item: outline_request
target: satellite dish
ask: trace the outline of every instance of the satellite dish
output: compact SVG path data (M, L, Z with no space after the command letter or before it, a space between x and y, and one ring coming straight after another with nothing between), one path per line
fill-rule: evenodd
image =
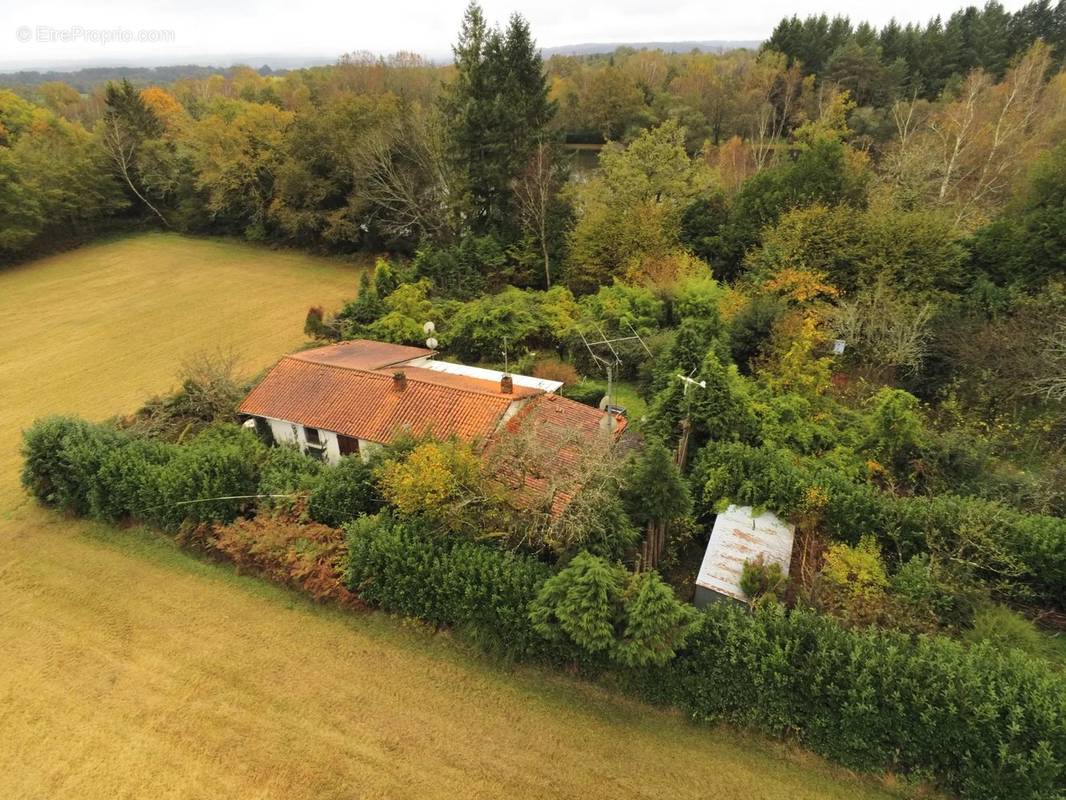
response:
M425 334L430 335L435 332L435 324L431 321L426 321L423 326L423 330Z
M427 348L435 350L438 345L438 340L432 336L427 338L425 343Z

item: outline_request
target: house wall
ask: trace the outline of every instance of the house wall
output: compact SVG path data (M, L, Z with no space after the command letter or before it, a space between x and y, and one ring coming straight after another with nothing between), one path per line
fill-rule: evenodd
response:
M275 442L299 447L303 452L307 453L307 441L305 427L297 423L281 420L266 418L274 438ZM325 457L327 462L332 465L339 463L341 457L338 438L335 432L319 429L319 439L325 446ZM381 448L381 444L359 439L359 453L361 458L365 463L374 451Z

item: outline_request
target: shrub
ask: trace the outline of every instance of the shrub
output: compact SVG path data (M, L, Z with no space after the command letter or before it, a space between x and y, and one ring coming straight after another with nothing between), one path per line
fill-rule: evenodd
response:
M839 542L830 546L817 580L816 600L821 609L849 624L856 625L871 624L883 620L886 611L888 580L885 565L876 541L872 536L863 536L858 545L854 547Z
M621 621L621 599L626 583L625 569L584 552L574 557L566 567L545 582L530 608L530 617L537 632L549 640L558 641L570 641L591 654L607 653L615 643L616 627Z
M486 515L491 515L496 503L496 489L483 476L483 462L468 444L454 440L444 441L427 441L415 447L405 458L386 462L375 473L383 498L405 517L419 517L451 531L474 532L486 528Z
M613 660L626 667L641 667L647 665L663 665L672 660L696 627L697 612L690 606L678 601L672 588L653 570L629 576L628 585L623 601L625 613L624 624L620 637L613 649Z
M788 578L784 575L780 564L776 562L765 563L764 555L760 553L755 559L744 561L739 582L740 588L749 599L751 605L757 607L778 602L779 598L787 590Z
M325 321L324 309L320 306L309 307L305 320L304 333L308 338L318 340L335 340L340 338L339 333L334 327Z
M337 466L323 468L313 481L308 501L308 514L314 521L333 527L339 527L362 515L375 513L382 503L378 499L373 477L373 467L357 457L342 458Z
M932 559L928 554L919 554L908 559L890 579L893 622L896 627L917 632L944 629L959 631L971 627L979 603L984 599L980 587L975 584L968 568L954 566L947 562Z
M690 634L695 613L692 608L679 602L668 585L654 571L632 575L619 566L584 552L574 557L567 566L544 583L529 612L534 628L549 641L575 644L594 661L605 658L630 667L667 663Z
M574 367L568 363L555 358L543 358L536 361L532 368L532 376L543 379L562 382L566 387L578 384L580 377Z
M792 734L805 745L834 760L857 769L931 773L964 798L1006 800L1057 797L1066 776L1066 688L1061 677L1018 653L1005 653L984 644L968 649L944 637L910 639L901 635L846 630L814 612L796 611L788 615L768 608L754 615L730 604L710 605L685 649L667 665L634 673L634 686L648 699L673 705L698 721L724 720L776 734Z
M269 448L263 460L258 485L258 505L261 510L292 510L315 488L322 482L317 479L324 467L321 462L306 455L296 447L283 445Z
M56 416L38 420L24 432L22 450L24 461L21 477L22 485L41 503L69 513L84 515L90 512L89 497L93 480L106 453L123 442L125 438L111 426L93 425L77 418Z
M415 523L397 521L385 513L359 518L346 526L349 556L346 580L348 587L367 603L427 621L432 624L464 629L488 647L514 657L563 659L556 648L551 648L534 630L528 618L528 607L551 572L550 567L531 557L518 555L455 537L432 536Z
M230 522L254 506L254 497L258 492L259 465L266 453L266 448L253 432L235 426L219 425L207 429L186 445L173 446L171 456L166 462L147 473L148 488L145 494L153 499L152 507L140 517L165 529L174 530L183 522Z
M973 644L987 643L1000 652L1012 649L1020 650L1027 655L1043 658L1048 655L1048 645L1045 637L1033 623L1002 605L993 605L982 609L975 614L972 628L964 634L964 639Z
M239 571L247 570L277 583L304 591L317 601L334 601L348 606L356 602L355 596L344 586L343 575L347 560L345 536L342 531L321 525L310 525L261 516L253 520L239 520L230 525L214 526L208 534L209 545L232 561Z
M123 427L135 434L168 441L180 441L198 432L214 422L233 422L236 418L236 410L247 389L236 375L238 359L235 354L222 350L198 352L183 363L179 375L181 386L176 392L168 396L152 398L131 418L122 421Z
M536 546L543 544L556 558L565 559L585 549L595 555L613 560L620 560L640 541L641 533L633 524L619 495L616 476L611 474L611 464L604 464L602 474L586 473L584 485L572 484L569 488L577 492L575 497L558 516L553 519L541 536L533 530L527 534L529 541Z
M597 407L606 393L606 384L601 381L584 379L577 383L566 385L562 388L561 393L564 397L589 406Z
M149 518L154 511L153 506L157 499L153 493L151 479L172 457L174 448L157 441L135 438L118 447L112 447L103 456L89 490L89 513L95 518L111 522L129 518Z

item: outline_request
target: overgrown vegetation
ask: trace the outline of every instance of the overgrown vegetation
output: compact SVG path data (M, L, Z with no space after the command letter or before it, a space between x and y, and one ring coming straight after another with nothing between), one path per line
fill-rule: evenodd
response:
M784 20L761 51L712 55L633 52L541 62L524 19L491 29L477 5L467 8L450 74L416 61L355 59L270 80L240 71L212 84L105 88L98 118L80 103L0 93L0 169L10 175L0 209L12 219L0 247L12 259L53 240L56 221L76 217L86 231L115 214L140 215L183 230L220 232L332 251L389 248L339 314L311 307L304 330L317 341L362 338L421 345L430 319L444 356L564 381L563 393L589 405L617 404L619 389L638 395L647 413L629 417L630 447L588 446L569 486L551 468L557 452L521 435L485 453L462 441L398 441L367 462L349 458L330 468L227 424L242 388L223 358L188 370L178 395L154 400L120 427L46 418L26 432L24 484L44 505L105 520L140 519L202 543L245 567L342 603L355 599L469 633L495 651L618 676L650 697L705 720L724 719L793 737L847 765L929 775L965 797L1056 797L1062 793L1066 721L1061 669L1044 633L1024 618L1059 619L1066 594L1066 494L1062 461L1066 414L1066 273L1062 256L1066 181L1063 8L1036 2L1012 14L993 4L921 26L874 28L827 17ZM690 609L691 581L713 517L730 502L770 510L797 526L797 572L753 558L740 575L750 608ZM538 507L500 478L500 465L548 484L564 507ZM91 213L52 188L70 163L101 193ZM605 140L596 169L570 181L566 139ZM609 377L587 342L614 338Z

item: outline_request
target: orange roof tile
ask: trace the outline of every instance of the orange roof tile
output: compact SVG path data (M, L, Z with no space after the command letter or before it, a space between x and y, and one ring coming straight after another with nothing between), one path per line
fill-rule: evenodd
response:
M506 394L501 392L499 382L452 373L448 373L421 367L403 366L402 370L408 378L470 391L486 394L499 395L513 399L519 399L543 393L540 389L513 384L511 392ZM399 371L401 367L397 367L381 371L390 375L395 371Z
M405 389L397 390L391 372L375 372L327 363L316 363L295 355L281 360L251 392L238 408L240 413L289 421L379 443L388 443L402 433L427 434L440 438L455 436L465 440L487 439L497 427L505 411L516 396L454 385L452 381L424 380L414 375L432 371L406 367L401 369L407 376Z
M616 426L609 436L602 426L605 413L597 409L554 394L545 394L531 399L506 425L505 430L513 436L526 431L533 437L537 453L530 461L542 460L546 463L515 463L523 457L505 457L496 464L496 477L515 492L519 505L530 507L547 500L550 514L554 518L564 511L580 488L578 470L583 459L591 456L589 444L597 442L614 443L627 427L627 418L615 414ZM495 441L494 448L499 447L501 442Z
M288 357L315 363L364 370L375 370L408 361L433 355L435 351L429 349L368 340L351 340L295 353Z

